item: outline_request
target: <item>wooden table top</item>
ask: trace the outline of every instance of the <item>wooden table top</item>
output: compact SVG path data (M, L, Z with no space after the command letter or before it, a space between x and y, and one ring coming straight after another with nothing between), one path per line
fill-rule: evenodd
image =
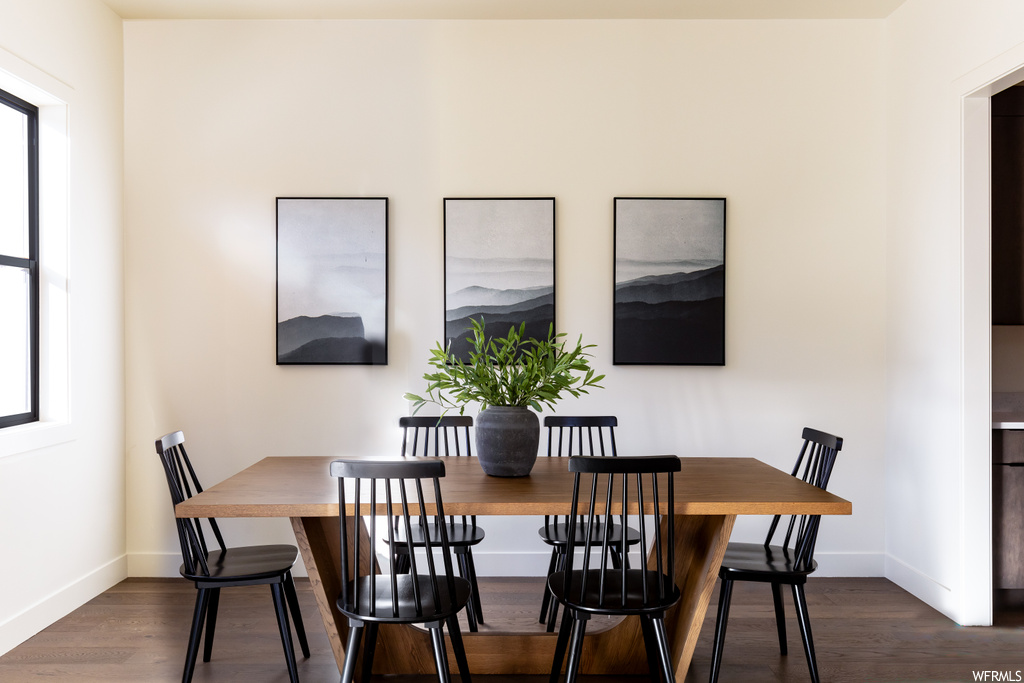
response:
M677 515L806 514L852 515L852 503L808 484L754 458L717 458L681 458L681 472L675 475L675 511ZM268 457L177 506L176 517L326 517L339 515L337 480L329 475L329 465L336 457ZM484 475L475 457L445 457L446 477L440 481L446 515L528 515L567 514L571 506L572 475L567 470L567 459L540 457L528 478L501 478Z

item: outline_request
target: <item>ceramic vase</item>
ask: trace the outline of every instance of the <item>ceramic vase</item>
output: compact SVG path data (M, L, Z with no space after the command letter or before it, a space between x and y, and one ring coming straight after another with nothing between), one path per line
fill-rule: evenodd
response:
M537 414L528 408L505 406L491 406L479 413L474 425L477 458L484 472L490 476L505 477L519 477L528 476L537 458L540 433L540 424Z

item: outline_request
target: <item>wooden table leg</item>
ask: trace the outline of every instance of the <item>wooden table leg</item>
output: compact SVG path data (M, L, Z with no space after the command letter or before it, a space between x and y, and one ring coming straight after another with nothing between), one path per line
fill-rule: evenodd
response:
M677 515L675 519L675 581L681 592L680 602L668 612L665 619L666 631L677 680L683 680L691 660L734 522L736 516ZM642 632L638 617L629 617L616 627L584 642L584 653L581 663L581 673L644 674L648 669ZM663 542L667 544L669 519L662 518L660 531ZM654 554L649 557L649 566L654 567Z
M690 664L735 520L735 515L707 516L688 516L675 516L676 582L682 594L679 603L665 615L666 629L677 680L683 680ZM664 537L666 520L662 520Z
M335 601L341 590L340 573L340 530L338 517L313 517L309 518L291 518L292 528L307 571L318 609L340 672L343 667L345 656L345 641L348 629L346 619L337 609Z
M676 574L675 579L682 594L680 602L666 614L666 631L678 680L683 680L691 660L733 525L736 516L710 516L678 515L674 521ZM348 620L336 609L335 600L341 589L339 519L335 517L292 518L293 529L308 572L312 589L340 671L344 662ZM547 674L550 668L555 639L554 634L471 634L463 632L471 672L482 674ZM642 674L648 670L639 619L630 616L615 627L585 639L580 673L615 675ZM416 629L395 625L381 625L374 665L374 674L434 674L434 662L429 635ZM361 556L371 557L369 539L365 529L360 529ZM661 537L667 541L668 518L661 521ZM456 673L454 661L449 652L452 673Z
M312 590L340 672L343 668L348 631L348 619L337 609L336 600L341 591L340 540L339 518L335 517L292 518L293 530L308 573ZM380 626L374 662L374 673L385 674L405 673L430 674L434 672L433 653L428 635L404 626L384 624ZM361 558L374 558L368 534L364 526L358 530ZM354 528L348 528L350 538L356 536ZM356 521L350 518L348 522L354 527ZM357 664L357 673L362 667Z

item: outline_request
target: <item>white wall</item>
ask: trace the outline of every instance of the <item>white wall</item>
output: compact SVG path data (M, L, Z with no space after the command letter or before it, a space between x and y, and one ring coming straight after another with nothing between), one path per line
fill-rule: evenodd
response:
M123 120L122 21L101 3L90 0L1 0L0 5L0 83L52 102L47 121L57 120L57 129L44 123L44 144L65 145L61 160L43 159L70 165L56 183L65 185L66 196L53 196L53 185L43 185L42 212L44 250L52 240L69 248L67 258L43 251L44 278L69 294L68 339L52 341L70 346L70 422L56 410L47 424L6 429L0 435L0 583L6 587L0 600L0 655L127 575L125 527L122 223ZM47 371L60 372L63 360L47 360ZM60 308L60 297L44 291L48 304ZM46 323L43 334L59 333Z
M881 575L884 506L876 493L883 477L885 373L884 94L882 21L139 22L125 23L128 544L131 575L172 573L178 561L165 485L152 449L155 436L184 428L207 482L219 481L264 456L396 451L396 419L409 410L402 393L422 388L428 347L442 335L443 196L555 196L557 200L557 322L560 329L598 345L596 365L608 375L605 391L561 404L564 413L618 414L622 452L757 457L780 467L791 467L803 425L840 433L847 441L832 489L854 502L854 516L825 521L819 549L825 573ZM612 197L633 195L727 197L727 365L721 368L611 366ZM386 367L278 367L274 365L275 196L390 196L390 364ZM543 572L547 559L533 536L537 521L486 521L490 544L478 554L481 572ZM285 521L251 520L230 524L233 541L290 537ZM761 536L764 520L746 520L736 536ZM536 553L514 566L498 552Z
M756 456L784 468L799 428L808 423L843 435L848 442L832 489L855 502L853 518L827 520L820 547L824 570L848 574L884 572L959 621L982 624L974 549L987 532L974 505L984 497L986 446L972 435L968 368L978 285L961 282L979 240L961 221L961 98L1010 69L1021 44L1024 10L1015 0L911 0L885 22L129 22L125 27L126 346L122 345L121 137L121 21L93 0L1 0L0 68L65 99L70 131L71 425L59 438L2 435L0 466L0 547L31 551L37 571L16 573L19 587L0 606L0 653L124 575L125 533L132 574L173 573L175 551L166 494L151 448L155 435L184 427L212 482L267 454L393 451L395 418L407 410L401 393L420 387L426 347L441 335L442 196L546 194L557 196L559 328L599 344L598 363L609 374L606 391L563 405L564 412L618 413L623 451ZM728 197L728 365L723 368L618 368L610 366L611 198L619 194ZM391 364L385 368L278 368L273 364L274 196L391 196ZM263 521L230 525L238 540L288 536L287 524ZM528 521L523 541L495 532L499 550L532 550ZM126 432L129 501L126 527L122 434ZM122 350L127 358L127 424L123 422ZM755 536L761 523L745 520L736 536ZM887 482L884 505L876 493L883 476Z
M1024 65L1024 6L1013 0L909 0L887 20L888 188L887 231L888 280L887 349L886 574L962 624L983 624L991 621L990 526L990 422L991 360L989 233L987 209L987 106L983 97L1000 81ZM996 337L997 350L1014 340ZM1011 389L1001 379L994 383L998 391Z
M819 551L826 572L879 574L885 552L885 573L962 623L984 623L976 549L987 537L985 445L971 404L974 331L979 285L960 281L973 272L978 239L961 220L961 98L1017 67L1024 10L1015 0L911 0L885 22L129 22L125 27L123 92L121 22L93 0L1 0L0 68L64 98L70 119L71 426L54 439L3 435L0 461L0 547L30 549L39 562L0 606L0 653L124 575L125 533L132 574L171 574L177 561L164 485L152 453L152 438L177 427L186 428L209 481L220 480L266 454L392 452L404 390L420 388L426 349L441 333L442 196L545 194L558 197L558 327L597 343L608 390L563 405L564 412L619 414L623 451L755 456L785 468L799 428L807 423L842 434L848 442L832 489L855 502L853 518L827 520ZM273 363L275 195L391 196L391 364L385 368L277 368ZM611 367L611 198L618 194L728 197L728 365L723 368ZM125 104L126 346L122 346L121 94ZM534 550L529 520L522 540L503 533L516 524L491 522L493 551ZM229 524L237 540L290 536L285 522ZM760 520L743 520L736 536L757 536ZM124 503L123 433L127 433L128 507Z

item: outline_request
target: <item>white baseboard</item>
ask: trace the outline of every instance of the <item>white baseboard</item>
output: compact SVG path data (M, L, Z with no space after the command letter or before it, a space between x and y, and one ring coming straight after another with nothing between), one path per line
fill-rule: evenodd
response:
M127 557L122 555L62 588L43 598L21 612L0 623L0 655L4 654L106 590L117 584L129 575Z
M478 576L508 576L512 577L529 576L545 576L550 560L550 550L526 553L522 552L486 552L474 547L473 556Z
M473 556L479 576L543 576L547 571L551 551L543 551L526 553L518 552L486 552L474 548ZM885 575L885 556L881 553L816 553L815 558L818 563L818 569L814 576L827 577L879 577ZM642 561L639 553L630 553L630 561L633 566L639 566Z
M179 568L182 562L181 553L128 553L127 561L128 576L133 577L156 578L163 578L180 577Z
M955 621L956 608L953 602L954 598L952 588L944 585L933 578L910 566L898 559L890 555L885 555L885 577L927 604Z
M842 553L815 552L814 557L819 566L814 575L818 577L881 577L885 575L885 555L881 553Z
M529 552L499 552L482 550L482 546L476 546L473 553L478 576L542 576L547 572L551 552L545 548ZM816 576L852 577L883 576L885 569L884 556L880 553L816 553L819 566ZM133 553L128 555L128 577L177 577L181 559L178 553ZM306 570L299 562L292 573L296 576L307 576ZM638 553L630 553L630 562L636 567L642 561Z

